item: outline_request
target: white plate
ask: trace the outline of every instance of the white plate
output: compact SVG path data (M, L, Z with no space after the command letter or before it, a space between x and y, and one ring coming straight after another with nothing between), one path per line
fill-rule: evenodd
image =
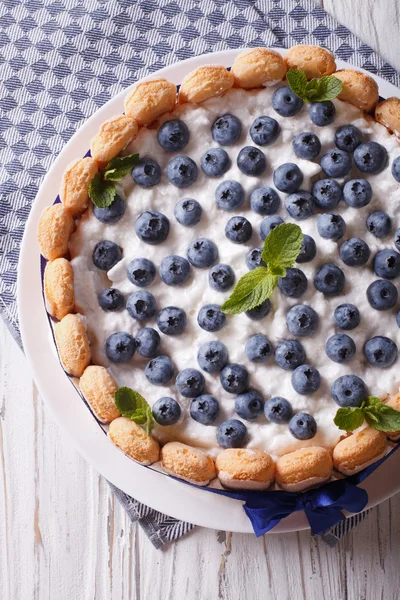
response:
M243 510L240 502L181 483L153 470L142 467L119 451L107 438L61 368L55 349L42 297L40 270L40 253L36 237L37 224L42 210L51 204L58 194L61 178L66 165L82 156L89 147L91 139L105 120L123 112L123 99L128 91L124 90L95 113L70 140L55 161L44 180L32 208L26 227L21 249L18 276L18 302L20 327L25 352L32 369L32 373L42 397L50 408L59 426L64 429L79 451L94 468L117 487L152 508L172 516L200 526L238 532L252 532L252 527ZM390 497L400 490L399 472L400 462L400 453L396 453L366 480L365 486L369 494L369 508ZM185 75L197 66L212 63L230 66L240 50L230 50L192 58L158 71L158 74L179 85ZM281 533L309 528L304 512L297 512L284 520L270 533ZM382 96L400 96L398 88L375 76ZM338 60L338 66L343 68L347 64Z

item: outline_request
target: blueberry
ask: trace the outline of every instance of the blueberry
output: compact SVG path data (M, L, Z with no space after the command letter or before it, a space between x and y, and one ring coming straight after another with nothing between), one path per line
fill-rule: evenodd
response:
M377 280L371 283L367 289L367 299L372 308L381 311L390 310L396 305L398 298L398 292L396 287L390 281L384 280Z
M122 257L122 253L121 249L118 245L113 242L107 240L103 240L96 244L93 253L92 257L94 265L98 268L105 271L109 270L116 264L120 261Z
M152 413L155 420L159 425L166 426L175 424L179 419L181 415L181 408L177 401L170 397L163 397L156 401L152 408Z
M102 309L108 311L115 311L121 309L124 305L124 297L122 293L117 289L113 288L110 288L103 290L99 297L99 304Z
M195 369L191 368L186 368L178 373L175 384L178 391L181 395L187 398L194 398L201 395L204 390L205 384L205 380L203 374L199 371Z
M288 297L297 298L301 297L307 289L308 285L308 281L306 277L303 272L299 269L295 268L287 268L285 277L280 277L278 281L278 286L281 292Z
M319 323L319 318L316 312L309 305L300 305L300 304L292 307L288 312L286 316L286 322L288 329L292 335L303 337L312 335L317 330Z
M194 267L203 268L211 267L216 261L218 257L218 252L216 244L207 238L199 238L190 243L187 252L187 256L189 261Z
M311 160L317 157L321 150L321 144L319 139L316 135L311 132L307 132L305 133L301 133L295 136L292 143L294 151L297 157L307 160Z
M228 154L224 149L220 148L211 148L202 155L201 160L201 167L204 173L210 177L218 178L228 171L231 166L231 161Z
M391 172L394 178L397 182L400 182L400 156L393 161L392 165Z
M271 304L268 298L259 305L249 310L245 311L246 316L252 320L257 321L262 319L267 316L270 312L271 308Z
M311 261L315 258L317 249L316 248L316 244L314 240L310 235L304 234L301 248L298 256L296 262L300 264L306 263Z
M298 166L294 163L284 163L274 170L273 175L273 179L275 187L280 191L287 193L292 193L298 190L301 186L303 182L303 174Z
M312 394L320 388L321 378L318 370L311 366L306 364L304 364L299 366L293 371L291 379L292 385L296 392L302 395L308 395Z
M383 238L387 236L391 233L392 225L392 221L389 215L382 211L376 211L368 216L366 223L368 231L378 238Z
M312 122L316 125L321 127L329 125L333 122L335 117L336 111L335 106L332 102L328 100L328 101L317 102L313 102L310 107L309 111L309 115Z
M130 282L139 287L146 287L151 284L154 279L156 272L153 262L145 258L136 258L129 263L127 267L127 276Z
M244 217L240 216L233 216L228 222L225 228L225 234L228 239L232 242L238 244L243 244L249 241L252 235L252 226L250 222Z
M299 191L289 195L285 201L285 207L290 216L294 219L299 221L304 220L310 218L314 214L315 210L315 202L313 196L309 192L305 191Z
M179 201L175 206L174 211L174 215L177 221L182 225L187 227L191 227L195 225L200 221L202 214L202 210L201 206L197 200L189 198L186 198Z
M157 245L165 241L168 235L170 227L168 217L157 211L145 211L140 214L135 223L135 230L138 237L144 242L151 245Z
M224 368L228 361L228 353L225 345L218 341L210 341L201 345L197 357L198 363L201 369L208 373L215 373L219 372Z
M219 414L220 409L218 401L212 396L208 394L204 394L195 398L191 401L190 408L190 415L192 419L204 425L209 425L215 421Z
M354 305L347 303L339 305L334 312L334 321L338 327L344 330L351 330L357 327L360 323L360 314L358 309Z
M162 355L151 359L147 364L144 371L145 375L149 382L155 385L166 385L172 378L174 374L174 368L172 362L169 357Z
M344 235L346 228L346 224L342 216L336 213L324 213L319 215L317 220L317 224L318 234L325 239L329 239L334 241L338 241Z
M126 208L126 203L117 193L111 205L105 208L100 208L93 204L93 212L95 217L100 221L104 223L110 224L115 223L121 219L125 212Z
M289 422L288 426L291 433L295 438L301 440L305 440L313 438L316 434L317 430L317 425L315 420L312 416L307 413L299 412L292 417Z
M362 140L362 133L358 128L351 124L347 124L339 127L335 133L335 145L341 150L351 153L361 144Z
M242 422L236 419L229 419L220 424L217 429L217 440L219 445L224 448L240 448L245 445L247 438L247 428Z
M380 144L376 142L367 142L359 145L354 152L354 161L359 170L364 173L375 174L380 172L387 166L388 158L386 149Z
M235 410L238 415L242 418L246 420L252 420L256 419L259 415L263 413L264 405L264 400L262 395L258 392L254 390L250 390L238 395L235 400Z
M246 175L251 176L259 176L265 171L267 164L266 158L264 153L259 149L253 146L245 146L239 153L237 159L237 165L240 171Z
M137 351L142 357L149 358L153 358L158 354L160 346L160 336L158 332L154 329L149 327L141 328L136 335L135 342L135 346Z
M368 361L372 366L380 368L385 368L394 364L398 356L398 349L395 343L389 338L382 336L375 336L367 341L364 347L364 353Z
M396 316L396 323L399 328L400 328L400 311L399 311Z
M345 276L342 270L334 264L325 264L317 270L314 276L314 285L317 290L327 296L334 296L338 295L343 291L345 283Z
M304 363L306 356L302 344L295 340L281 340L276 347L274 355L275 361L279 367L285 370L293 370Z
M364 266L368 262L370 255L370 249L366 242L358 238L351 238L342 243L340 250L340 257L343 262L348 266L355 267Z
M153 295L148 292L143 290L139 290L130 295L128 298L126 306L128 312L131 317L137 320L141 321L151 319L155 315L156 309L156 303Z
M233 286L235 279L234 271L229 265L221 263L213 266L210 270L208 278L209 284L211 288L217 291L224 292Z
M266 267L266 263L262 260L262 256L263 248L254 248L247 253L246 258L246 264L249 270L253 270L258 267L262 266Z
M300 111L303 106L303 101L293 92L289 86L282 86L277 89L274 93L272 97L272 105L274 109L280 116L285 117L293 117Z
M193 184L197 180L198 170L196 163L188 156L176 156L169 161L166 170L166 174L170 183L179 188L185 188Z
M263 216L275 214L279 210L280 204L280 198L277 192L273 188L269 187L263 187L255 189L251 194L250 199L250 206L253 211Z
M394 237L394 243L398 251L400 251L400 226L396 231Z
M181 334L184 330L186 326L187 321L186 314L184 310L180 308L172 306L168 306L170 307L163 308L159 313L157 317L157 325L161 332L167 335L177 335Z
M158 131L157 137L159 145L167 152L179 152L188 144L190 135L187 125L182 121L178 119L175 119L164 122L160 127Z
M243 204L245 197L245 193L243 188L240 183L232 180L225 180L218 185L215 192L215 198L217 206L223 210L230 211L237 209Z
M331 210L335 208L339 203L342 196L342 188L336 180L332 179L323 179L314 183L312 187L312 194L318 208Z
M325 350L328 357L333 361L337 363L345 363L350 361L354 356L356 352L356 346L352 338L345 334L335 334L328 339L326 343Z
M197 320L200 327L205 331L214 332L218 331L223 328L226 322L226 315L220 310L220 306L216 304L207 304L201 308L198 314Z
M272 354L272 346L270 342L265 335L261 334L257 334L250 337L246 342L245 349L245 353L247 357L251 362L258 363L264 363L268 361Z
M331 391L333 400L341 407L360 407L362 403L367 397L367 389L362 379L354 375L343 375L334 381Z
M239 394L247 391L249 384L249 375L247 369L243 366L239 364L235 363L228 363L222 370L220 377L220 381L223 388L226 392L233 394Z
M123 332L117 332L108 337L105 346L105 350L108 358L115 363L123 363L129 361L135 353L135 339L130 334Z
M266 418L271 422L277 424L283 424L289 421L293 414L293 410L291 404L284 398L280 396L271 398L265 403L264 408L264 413Z
M330 150L323 156L320 163L322 168L328 177L343 177L347 175L350 171L352 166L352 162L351 157L348 153L341 150Z
M361 179L354 179L346 182L346 183L343 189L343 194L344 200L350 207L357 208L361 208L369 204L372 198L372 188L370 184L367 180Z
M214 141L223 146L227 146L235 144L240 137L242 130L242 126L240 120L234 115L227 113L216 119L212 126L212 137Z
M157 162L150 158L141 158L136 165L132 170L132 177L136 184L146 188L152 187L156 185L160 182L161 176L161 169Z
M272 144L276 141L279 136L281 129L279 123L274 119L268 116L260 116L255 119L250 128L250 135L254 143L261 146L268 146Z
M375 257L373 262L374 270L377 276L386 279L392 279L397 278L400 274L400 254L394 250L390 249L385 249L378 252Z
M160 265L159 273L162 280L165 284L173 286L174 285L180 285L186 282L190 276L190 264L186 259L178 255L171 255L163 259Z
M261 223L260 228L260 235L262 240L265 240L267 236L271 233L271 231L284 222L280 216L275 215L269 216L264 218Z

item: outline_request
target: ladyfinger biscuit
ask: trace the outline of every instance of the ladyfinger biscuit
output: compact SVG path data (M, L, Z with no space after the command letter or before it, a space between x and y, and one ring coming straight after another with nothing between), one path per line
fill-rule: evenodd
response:
M135 119L139 125L147 125L153 122L160 116L168 112L172 111L176 103L176 96L177 94L175 85L162 78L152 80L143 82L136 85L133 90L125 99L125 110L126 114Z
M75 303L74 294L74 284L73 269L71 263L64 258L58 258L53 261L47 263L44 274L44 289L47 309L50 315L60 320L66 315L73 312Z
M98 171L98 166L94 159L90 157L86 157L79 160L66 170L63 176L60 193L60 197L66 211L76 218L85 211L88 205L88 192L90 183Z
M126 454L138 462L144 465L149 465L159 460L160 449L159 444L152 436L148 435L144 429L131 420L124 417L118 417L111 422L109 428L108 435L112 442Z
M98 163L102 164L107 163L116 156L137 136L138 130L138 124L131 116L118 116L102 124L98 133L91 141L91 153L94 160Z
M379 97L378 85L373 78L361 72L348 69L336 71L334 76L342 81L343 85L342 91L338 96L339 99L347 102L367 112L372 111L377 105Z
M375 111L375 119L386 127L398 137L400 138L400 98L395 97L391 97L378 104Z
M390 398L386 404L392 408L396 410L400 411L400 393L398 393ZM386 434L388 438L394 441L396 441L400 439L400 430L393 432Z
M93 410L98 420L104 423L109 423L121 415L116 407L114 399L114 394L118 387L114 380L105 368L101 366L90 365L84 371L79 381L79 387L85 399L89 404Z
M276 464L276 481L284 490L294 492L300 492L313 486L318 485L326 481L330 478L332 470L332 460L330 454L325 448L319 447L309 447L296 450L279 458Z
M234 77L232 71L228 71L225 67L218 65L208 65L196 69L187 75L183 79L178 98L180 104L185 103L199 103L213 97L219 96L232 88L234 81Z
M75 314L67 314L60 322L56 324L54 331L61 362L66 372L70 375L76 377L80 377L90 362L91 358L91 353L86 329L81 315Z
M238 55L233 63L231 71L234 76L234 83L235 87L246 89L258 88L264 86L270 86L282 80L286 73L287 69L284 59L278 52L265 48L253 48L255 49L246 50Z
M292 68L299 69L304 71L308 79L317 78L324 76L330 75L336 71L336 65L334 55L326 49L318 46L308 45L298 45L289 49L285 57L286 64L288 69Z
M216 475L216 471L213 459L208 455L202 451L179 442L169 442L161 449L161 459L163 469L168 473L184 480L200 486L206 486Z
M386 450L386 438L385 434L372 428L367 427L359 432L353 434L339 442L334 449L333 454L333 459L335 468L342 473L347 476L353 475L383 457Z
M216 460L216 466L219 479L222 485L227 488L236 489L265 490L274 482L275 466L274 462L268 453L260 450L242 449L226 449L219 454Z
M70 236L74 229L75 225L73 218L65 209L61 203L57 203L45 209L42 213L39 221L37 235L41 253L46 259L51 261L66 255L68 251L68 247Z

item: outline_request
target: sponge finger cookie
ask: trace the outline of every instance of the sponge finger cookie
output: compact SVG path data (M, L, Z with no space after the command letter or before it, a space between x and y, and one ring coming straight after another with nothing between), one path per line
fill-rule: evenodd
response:
M85 399L89 404L97 417L101 422L106 423L110 422L120 416L120 414L115 404L114 395L118 387L114 380L106 369L101 366L90 365L84 371L79 381L79 387Z
M138 124L131 116L119 116L102 124L98 133L91 141L91 153L94 160L98 163L103 164L108 162L117 155L137 136L138 130Z
M199 103L212 97L220 96L225 92L232 88L234 81L234 77L232 71L228 71L225 67L218 65L208 65L196 69L187 75L183 80L179 93L179 103Z
M89 186L91 181L98 171L97 163L90 157L86 157L74 163L70 168L66 170L63 176L60 193L60 197L66 210L75 218L85 211L88 205L88 194Z
M125 110L126 114L135 119L139 125L148 125L154 121L163 114L172 111L176 103L176 86L162 78L151 80L137 84L131 93L125 98Z
M66 255L68 251L69 240L75 226L72 216L67 212L62 204L58 203L45 209L42 213L39 221L37 235L41 253L46 259L52 261Z
M169 442L161 449L161 460L163 469L168 473L184 480L200 486L206 486L216 475L216 471L213 459L208 455L202 451L179 442Z
M336 65L334 55L326 49L318 46L308 45L300 45L290 48L285 57L285 61L288 69L292 68L299 69L304 71L308 79L317 78L330 75L336 71Z
M152 436L148 435L144 429L129 419L122 417L118 417L111 422L109 428L108 435L112 442L127 455L143 465L149 465L159 460L159 455L160 451L159 444Z
M382 124L386 127L398 137L400 138L400 98L395 97L391 97L378 104L375 111L375 117L378 122Z
M386 438L383 433L372 428L367 427L359 432L351 435L338 443L334 449L333 454L333 459L335 468L342 473L347 476L355 474L384 456L386 449Z
M274 462L269 454L261 450L241 449L232 449L223 450L218 456L216 460L216 466L219 479L222 485L227 488L236 489L265 490L273 483L275 474L275 466Z
M245 89L260 88L258 87L273 85L282 80L286 73L287 69L284 59L278 52L265 48L253 48L255 49L246 50L237 56L232 66L231 70L234 76L234 86Z
M309 447L300 449L282 456L278 460L276 466L276 480L282 489L292 492L300 492L313 486L318 485L326 481L330 478L332 470L332 459L329 453L325 448L319 447Z
M71 263L64 258L59 258L55 260L47 263L44 274L44 289L47 309L50 315L60 320L66 315L70 313L74 310L75 301L74 296L74 286L73 269Z
M379 97L378 85L373 78L361 72L349 69L336 71L335 76L342 81L343 85L342 91L338 96L338 98L351 104L367 112L372 111L377 105Z
M81 316L77 314L67 314L60 322L56 324L54 331L61 362L66 372L70 375L76 377L80 377L90 362L91 358L91 353L86 329Z

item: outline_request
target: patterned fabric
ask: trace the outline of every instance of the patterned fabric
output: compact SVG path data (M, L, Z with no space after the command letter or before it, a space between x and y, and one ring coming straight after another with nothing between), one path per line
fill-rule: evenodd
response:
M27 217L41 181L55 157L83 122L110 98L140 78L165 66L195 55L231 48L264 46L285 47L300 43L320 44L334 51L336 56L380 75L396 85L400 83L399 73L385 62L346 28L309 0L66 0L3 0L0 5L0 114L0 311L14 336L20 344L16 304L16 283L19 249ZM157 547L180 536L191 528L141 506L118 491L118 496L133 520L138 520Z

